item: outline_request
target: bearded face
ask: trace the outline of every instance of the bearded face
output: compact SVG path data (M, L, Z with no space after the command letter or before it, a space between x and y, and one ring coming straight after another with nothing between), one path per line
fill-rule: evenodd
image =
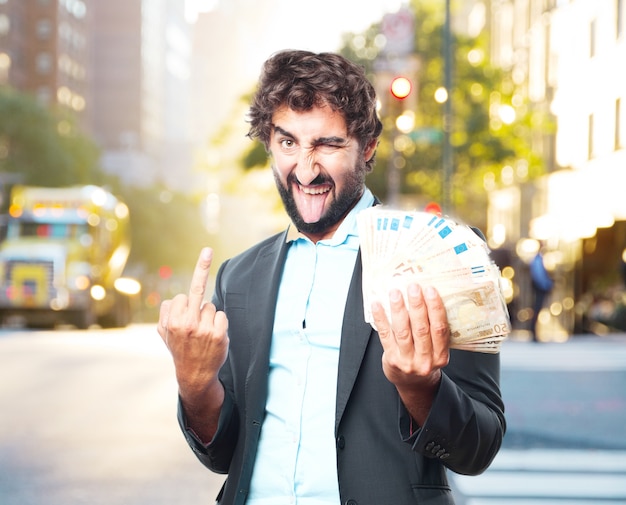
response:
M363 151L356 139L348 136L345 121L342 115L326 106L322 106L306 111L295 111L286 107L279 108L274 114L270 150L273 160L273 171L276 184L287 213L300 232L315 240L331 237L345 216L363 193L367 170L365 162L373 156L375 149L374 142Z

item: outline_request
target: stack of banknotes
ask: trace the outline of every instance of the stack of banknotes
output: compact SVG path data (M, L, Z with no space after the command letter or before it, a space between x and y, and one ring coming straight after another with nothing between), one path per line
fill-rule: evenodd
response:
M497 353L510 330L510 319L500 285L500 270L490 258L490 252L485 242L472 228L448 218L425 212L409 212L389 209L382 206L375 206L359 213L357 217L363 265L363 286L365 320L374 326L371 310L371 301L378 300L383 305L389 317L389 291L393 288L399 288L405 295L408 285L415 282L424 287L429 285L435 287L443 299L451 332L451 348L480 352Z

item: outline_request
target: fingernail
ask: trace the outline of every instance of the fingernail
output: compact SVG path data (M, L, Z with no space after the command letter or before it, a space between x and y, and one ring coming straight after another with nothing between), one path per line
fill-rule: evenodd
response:
M389 296L391 301L396 302L400 300L401 298L401 294L399 290L395 289L393 289L392 291L391 289Z
M212 250L208 247L204 247L201 252L201 255L204 260L210 260L212 255Z
M408 292L409 296L414 297L418 297L420 294L420 287L416 284L410 284L408 288Z
M428 299L432 299L436 298L437 294L437 293L434 287L430 286L427 286L425 289L425 294Z

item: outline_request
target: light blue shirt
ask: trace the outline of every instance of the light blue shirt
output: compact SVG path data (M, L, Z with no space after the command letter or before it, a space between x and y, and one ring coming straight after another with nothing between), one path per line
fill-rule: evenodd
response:
M373 205L374 198L368 189L331 238L314 243L302 235L293 241L289 248L278 295L270 357L269 385L265 419L262 427L247 505L340 505L338 486L334 430L338 361L344 309L359 247L356 218L358 212Z

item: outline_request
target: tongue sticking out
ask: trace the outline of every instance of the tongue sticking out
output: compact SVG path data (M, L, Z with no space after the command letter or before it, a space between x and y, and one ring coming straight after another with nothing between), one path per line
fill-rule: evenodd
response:
M306 193L300 189L294 193L297 206L303 220L307 223L315 223L320 220L324 212L324 206L326 198L330 191L326 191L316 194Z

